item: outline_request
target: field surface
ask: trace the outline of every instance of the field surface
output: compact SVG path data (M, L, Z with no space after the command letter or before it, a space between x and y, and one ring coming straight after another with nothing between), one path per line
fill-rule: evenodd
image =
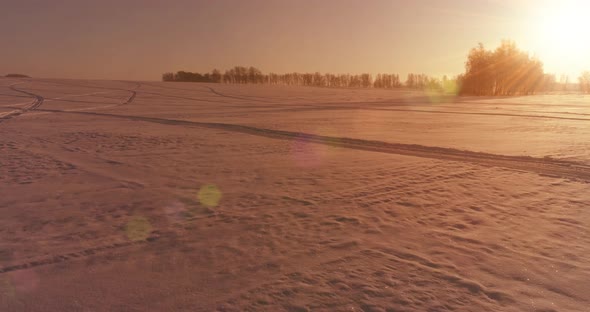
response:
M500 98L455 97L405 91L179 83L2 78L0 82L0 311L588 311L590 300L590 98L579 95L554 95Z

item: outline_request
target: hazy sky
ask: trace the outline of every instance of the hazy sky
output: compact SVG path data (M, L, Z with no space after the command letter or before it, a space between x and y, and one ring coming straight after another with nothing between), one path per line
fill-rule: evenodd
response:
M15 72L42 77L158 80L164 71L208 71L214 68L224 69L237 65L255 66L265 72L314 71L338 73L387 72L404 74L411 72L439 75L448 74L453 75L462 72L467 52L479 42L494 48L503 38L514 39L520 47L541 56L549 71L567 71L538 54L531 28L535 25L533 5L538 6L539 1L461 0L367 0L363 1L341 0L213 0L209 1L183 0L158 1L152 0L100 0L95 1L75 0L12 1L0 0L0 74Z

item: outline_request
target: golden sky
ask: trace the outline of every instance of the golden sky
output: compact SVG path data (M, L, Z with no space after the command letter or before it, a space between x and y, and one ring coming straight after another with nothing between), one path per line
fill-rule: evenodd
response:
M127 0L113 1L55 0L49 1L3 0L0 15L0 74L15 72L41 77L158 80L162 72L182 70L208 71L214 68L224 69L237 65L255 66L265 72L314 71L338 73L387 72L405 75L409 72L424 73L437 76L461 74L468 50L481 42L489 48L495 47L503 39L514 39L519 47L537 56L544 62L546 71L558 74L578 75L581 70L590 68L590 44L585 43L588 23L584 15L590 7L585 1L435 0L396 1L390 0L297 0L213 0L207 1L185 0Z

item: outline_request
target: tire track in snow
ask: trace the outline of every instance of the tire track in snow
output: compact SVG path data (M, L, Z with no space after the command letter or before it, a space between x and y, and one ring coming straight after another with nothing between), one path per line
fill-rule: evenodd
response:
M35 99L29 105L22 108L18 108L12 111L0 115L0 122L4 121L11 118L18 116L31 110L35 110L43 104L44 100L42 96L26 91L14 87L19 84L23 84L24 82L16 83L9 86L11 90L24 94Z
M209 90L187 89L181 88L171 87L167 85L166 86L155 84L146 84L147 85L153 87L170 90L176 90L192 92L213 93L218 96L227 97L227 94L222 94L211 88L206 86L197 86L200 87L206 88ZM242 98L246 98L253 101L268 102L266 101L261 101L257 99L273 100L278 101L286 99L284 98L277 97L249 96L241 96ZM224 85L224 83L215 83L219 85ZM229 95L233 97L235 95Z
M236 99L250 101L262 102L267 103L271 103L271 102L264 100L260 100L259 98L261 97L249 97L245 96L243 97L231 95L224 94L219 92L212 88L208 86L203 86L206 88L210 90L210 92L214 94L222 97Z
M493 167L501 167L515 170L535 173L546 176L565 178L590 182L590 166L581 163L544 158L538 158L527 156L512 156L462 150L450 148L397 143L341 137L333 137L307 133L268 129L236 124L215 123L168 119L92 112L82 112L41 109L40 111L59 113L81 114L155 123L168 125L189 126L213 129L217 129L258 136L289 141L298 140L310 143L321 144L350 149L418 157L446 161L455 161L471 163L478 165Z
M79 250L71 252L54 255L30 261L2 267L0 267L0 274L33 268L46 265L55 264L77 259L93 256L99 253L127 247L145 244L158 240L159 236L149 236L146 240L119 242Z
M474 115L493 116L516 117L530 118L553 119L567 120L584 121L590 121L590 118L572 117L551 116L545 115L519 114L502 113L482 112L470 112L448 111L422 110L395 109L387 108L360 108L364 110L389 111L394 111L416 113L427 113L444 114L467 115Z
M22 97L34 97L35 99L31 104L23 108L7 106L6 108L11 108L15 110L0 115L0 122L23 114L30 111L38 109L44 102L55 101L59 101L63 98L51 98L47 99L37 94L19 89L14 86L25 82L10 85L9 88L14 91L28 95ZM120 106L132 103L136 97L137 93L137 89L141 87L141 83L137 83L135 89L124 89L101 87L84 86L84 87L120 91L127 91L131 93L129 97L125 101L121 103L80 109L71 111L79 111ZM90 94L85 94L64 96L64 97L83 96L93 95L92 93ZM76 85L74 84L64 84L67 85ZM80 103L85 101L76 101ZM62 100L64 101L72 101L70 100Z
M532 114L526 114L528 112L535 113L543 113L536 111L523 111L525 114L499 113L487 112L470 112L448 111L425 110L419 109L406 109L384 108L365 106L307 106L305 107L301 107L281 108L264 110L244 111L235 111L230 113L242 114L259 113L297 112L318 111L358 110L369 111L383 111L400 112L417 113L440 114L463 115L499 116L504 117L534 118L545 119L569 120L578 121L590 121L590 118L576 117L556 116ZM590 114L585 114L566 112L547 112L550 113L561 114L575 116L589 116ZM208 113L208 115L223 114L221 113ZM412 104L407 104L408 106L412 106Z
M537 173L543 175L579 180L590 181L590 166L579 163L543 158L537 158L526 156L511 156L461 150L449 148L385 142L341 137L332 137L306 133L267 129L235 124L213 123L125 115L92 112L37 109L43 102L43 97L30 92L17 89L13 85L9 87L15 91L35 97L37 99L26 109L58 113L66 113L83 114L172 125L189 126L194 126L215 129L219 129L282 140L303 140L310 143L321 144L352 149L443 160L457 161L473 163L480 165L500 167ZM558 117L552 117L560 119L589 120L589 119ZM135 98L134 93L123 104L130 103ZM464 114L476 114L466 112Z
M137 94L136 90L140 88L142 84L138 82L134 82L136 86L132 89L117 88L100 86L92 85L87 85L75 83L64 82L52 81L41 80L38 82L44 83L55 84L59 85L72 86L87 88L101 89L105 90L120 91L125 91L131 93L129 97L122 103L115 105L120 106L128 104L134 101Z

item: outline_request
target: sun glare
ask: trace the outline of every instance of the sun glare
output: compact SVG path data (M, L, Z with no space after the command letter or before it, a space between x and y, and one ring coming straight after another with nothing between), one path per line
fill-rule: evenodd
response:
M559 74L578 75L588 65L590 57L590 42L587 35L590 28L590 1L585 0L583 1L565 1L544 5L540 8L534 19L530 33L535 35L536 51L538 55L544 62L548 70Z

